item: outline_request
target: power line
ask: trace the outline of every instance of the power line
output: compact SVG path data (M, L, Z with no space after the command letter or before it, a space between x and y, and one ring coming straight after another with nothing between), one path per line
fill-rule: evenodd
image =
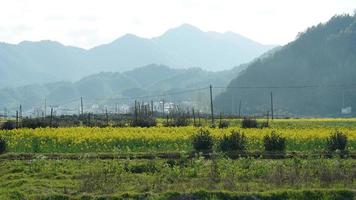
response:
M337 89L344 88L356 88L356 84L351 84L353 85L304 85L278 86L224 86L216 86L212 88L221 89L294 89L313 88L339 88Z
M158 95L148 95L144 96L128 97L110 97L94 98L90 100L133 100L137 99L152 98L158 98L167 96L171 96L188 93L195 92L203 90L205 90L209 89L209 87L205 87L203 88L198 88L185 90L177 92L164 92Z

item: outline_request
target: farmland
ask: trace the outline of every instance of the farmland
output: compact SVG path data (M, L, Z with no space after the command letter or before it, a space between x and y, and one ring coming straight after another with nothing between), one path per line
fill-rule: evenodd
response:
M202 127L187 126L181 127L165 127L160 123L155 127L146 128L132 127L115 128L111 127L99 128L82 126L62 128L40 128L32 129L24 128L0 131L0 137L6 141L6 153L0 156L0 199L257 199L354 199L356 187L356 162L355 158L356 144L356 119L274 119L268 128L241 128L239 119L225 119L230 125L227 129L211 128L207 125ZM238 156L232 157L220 151L219 143L226 135L231 135L233 131L243 133L246 138L246 146L244 152L237 152ZM264 157L264 138L273 132L286 139L285 157ZM199 153L192 145L193 135L202 130L209 132L213 139L212 150ZM327 151L327 139L337 130L347 136L346 153L331 152Z

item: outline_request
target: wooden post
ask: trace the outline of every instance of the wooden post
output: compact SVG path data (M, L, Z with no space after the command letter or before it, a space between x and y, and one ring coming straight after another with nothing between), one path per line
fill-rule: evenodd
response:
M222 113L220 111L220 116L219 123L221 126L222 122Z
M45 97L44 106L44 118L46 118L47 112L47 102Z
M19 110L19 118L22 119L22 105L20 103Z
M89 111L88 116L88 124L90 128L91 126L91 113Z
M271 100L270 104L271 102L271 117L273 121L274 118L274 114L273 101L273 93L271 92L270 94Z
M137 122L138 116L138 109L137 111L138 107L137 109L138 104L137 106L137 100L135 100L135 104L134 111L135 122Z
M213 98L212 89L212 85L210 85L210 102L211 106L210 104L211 110L211 123L213 127L214 125L214 117L213 102Z
M84 114L83 109L83 98L82 97L80 98L81 102L81 116L83 116L83 112Z
M16 128L19 128L19 113L20 112L16 111Z
M203 125L201 123L201 119L200 112L198 112L198 120L199 126Z
M239 106L239 112L238 110L239 114L239 118L241 118L241 107L242 101L240 99Z
M164 116L165 102L164 98L163 100L162 98L162 118Z
M195 112L194 108L192 108L193 122L194 126L196 126L196 123Z
M53 107L51 107L50 120L50 127L52 127L53 119Z
M233 117L234 111L234 97L232 94L231 99L231 114Z
M267 111L267 126L269 126L269 111Z
M106 109L106 114L105 112L106 116L106 125L109 126L109 121L107 107Z

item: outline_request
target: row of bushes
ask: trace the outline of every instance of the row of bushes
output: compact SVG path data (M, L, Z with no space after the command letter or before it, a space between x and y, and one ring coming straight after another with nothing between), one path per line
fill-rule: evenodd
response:
M245 135L233 130L230 135L224 135L218 142L218 150L225 152L232 151L245 151L246 149L247 139ZM213 137L209 131L201 129L198 133L193 136L192 141L193 148L197 151L208 151L212 150L214 145L214 141ZM265 151L272 151L281 152L285 151L286 145L286 139L278 135L273 131L270 135L266 135L263 140L264 146Z
M110 121L106 118L100 115L87 114L83 116L57 116L52 118L30 118L24 117L21 121L17 123L13 120L9 120L5 122L0 125L0 129L5 130L10 130L18 128L32 128L59 127L63 127L80 126L82 125L92 127L105 127L109 126L118 127L124 127L128 126L135 127L150 127L157 126L157 121L155 117L149 116L136 116L138 117L124 116L120 119L116 116L109 116L114 119L114 121ZM190 116L186 115L176 115L172 117L167 117L167 119L163 121L163 125L167 127L176 127L187 126L191 125L191 121ZM250 118L244 118L241 123L241 128L261 128L268 127L268 123L264 122L259 124L256 119ZM229 127L229 122L221 119L220 120L217 126L219 128L225 128ZM194 119L194 126L202 126L200 121L196 123ZM211 126L215 128L215 125Z
M233 130L230 135L224 135L218 142L218 150L225 152L232 151L245 151L246 149L247 139L245 135ZM212 151L214 144L214 139L210 132L206 130L201 129L200 131L193 136L192 141L193 148L197 151ZM273 132L269 135L264 136L263 140L264 150L267 152L285 152L286 148L286 138L279 135L276 132L272 131ZM326 150L332 152L338 150L345 151L347 144L347 137L343 132L337 131L330 135L327 139L326 144Z

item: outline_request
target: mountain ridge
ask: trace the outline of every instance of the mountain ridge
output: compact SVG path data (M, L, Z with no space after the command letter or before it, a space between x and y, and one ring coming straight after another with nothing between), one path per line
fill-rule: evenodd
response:
M251 40L246 40L246 43L239 45L237 39L227 39L225 33L216 33L220 37L211 36L211 32L205 32L191 25L184 25L168 30L160 36L152 38L144 38L131 34L127 34L118 38L110 43L99 45L88 50L71 46L67 46L55 41L49 40L43 40L38 42L24 41L18 44L14 44L0 43L0 88L17 86L35 83L42 83L56 81L74 81L91 74L107 71L117 71L122 72L153 63L167 65L174 68L184 68L199 67L206 70L218 71L231 68L247 62L269 50L271 46L260 44Z

